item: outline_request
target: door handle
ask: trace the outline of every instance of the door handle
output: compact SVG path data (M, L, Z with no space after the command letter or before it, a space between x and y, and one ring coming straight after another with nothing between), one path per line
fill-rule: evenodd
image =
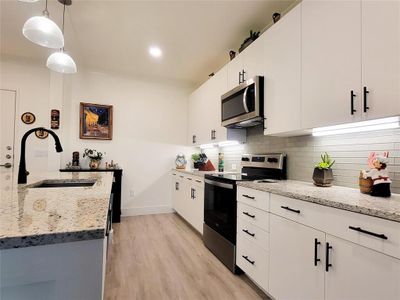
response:
M332 265L329 261L329 258L330 250L334 248L327 242L326 245L326 260L325 262L326 264L325 268L326 272L329 272L329 267L332 267Z
M380 234L365 230L359 227L349 226L349 229L360 232L361 233L367 234L372 236L376 237L386 240L389 238L384 234Z
M7 163L0 165L0 167L9 168L13 167L12 166L12 164L10 163Z
M293 209L287 206L281 206L281 208L286 210L300 214L300 210Z
M243 258L247 261L253 265L254 265L255 261L250 260L248 257L249 256L242 255Z
M243 214L248 216L252 218L255 218L255 215L252 215L247 212L243 212Z
M315 238L314 243L314 266L318 266L317 265L320 260L318 257L318 246L322 243L320 242L319 242L317 238Z
M255 233L252 233L250 232L246 229L242 229L242 231L249 235L253 237L255 236Z
M242 194L243 197L254 200L255 198L255 197L247 195L248 194Z
M356 96L356 95L352 89L351 92L351 115L353 115L357 110L354 109L354 99Z
M249 110L247 104L247 92L249 87L246 87L246 88L243 95L243 106L247 114L248 112L249 114Z
M366 86L364 86L363 91L363 98L364 106L363 110L365 114L369 108L370 109L368 106L367 101L367 94L370 92L368 91Z

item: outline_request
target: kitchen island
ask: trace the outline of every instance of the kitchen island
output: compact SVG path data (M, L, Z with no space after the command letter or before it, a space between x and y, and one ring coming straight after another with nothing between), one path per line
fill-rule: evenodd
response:
M112 181L112 174L104 173L60 173L56 172L33 176L29 176L28 184L18 185L6 178L1 177L0 220L0 299L101 299L103 294L105 262L107 247L107 233ZM88 186L48 187L37 187L41 185L47 186L56 183L84 183Z

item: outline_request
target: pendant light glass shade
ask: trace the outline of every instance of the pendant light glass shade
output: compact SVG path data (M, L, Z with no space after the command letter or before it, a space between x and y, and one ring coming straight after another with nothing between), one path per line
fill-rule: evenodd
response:
M46 64L48 68L56 72L69 74L77 72L77 68L75 63L73 59L67 54L62 51L58 52L56 52L50 55L47 60Z
M44 15L45 16L38 16L32 17L26 21L23 27L23 35L29 40L41 46L51 48L59 49L64 47L64 37L62 32L57 24Z

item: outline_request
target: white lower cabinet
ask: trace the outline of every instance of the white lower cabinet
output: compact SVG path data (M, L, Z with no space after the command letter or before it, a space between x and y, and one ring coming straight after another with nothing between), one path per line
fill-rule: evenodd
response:
M400 300L400 223L384 220L377 218L268 193L263 196L260 192L238 187L237 253L236 257L237 265L256 283L276 300L370 300L374 299L393 300ZM248 195L256 204L263 199L269 200L263 210L250 205L249 198L242 195Z
M270 275L269 292L275 299L292 300L296 299L303 300L324 299L324 281L323 252L325 241L325 233L275 215L271 214L270 219Z
M400 260L334 236L326 235L326 242L332 247L329 251L329 263L331 265L325 275L325 299L330 300L340 300L344 299L359 300L372 300L377 299L392 300L396 300L400 299Z
M202 234L203 232L204 206L204 181L201 177L188 175L183 173L174 171L172 174L172 205L174 210L198 231Z

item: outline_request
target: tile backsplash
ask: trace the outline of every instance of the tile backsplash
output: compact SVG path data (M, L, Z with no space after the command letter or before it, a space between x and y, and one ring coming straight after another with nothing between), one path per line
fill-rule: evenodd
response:
M247 144L231 147L208 149L204 151L217 168L218 162L218 152L223 152L225 161L225 171L232 171L232 165L236 165L238 170L240 169L240 161L242 153L252 153L283 152L287 154L288 179L298 180L311 182L314 165L318 163L322 153L327 152L336 160L333 169L335 179L334 184L337 185L358 188L359 171L363 169L368 169L367 162L367 157L371 151L381 152L385 151L389 151L389 161L388 168L390 176L392 180L392 192L396 193L400 193L400 129L395 129L371 132L356 133L341 135L336 135L321 137L306 136L290 137L274 137L264 136L261 128L256 127L247 130Z

